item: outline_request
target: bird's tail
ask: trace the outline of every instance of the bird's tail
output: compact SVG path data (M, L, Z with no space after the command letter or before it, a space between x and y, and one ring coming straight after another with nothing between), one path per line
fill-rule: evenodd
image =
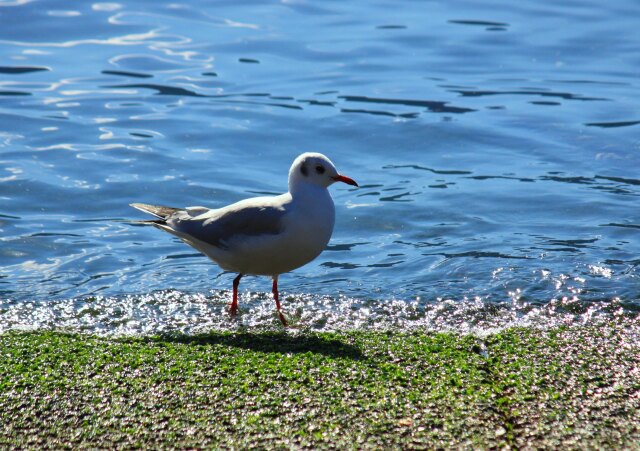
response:
M161 206L139 203L131 203L130 206L146 213L148 213L160 219L160 221L154 220L136 221L136 223L141 224L154 224L163 223L170 216L180 210L177 208L169 207L165 206Z

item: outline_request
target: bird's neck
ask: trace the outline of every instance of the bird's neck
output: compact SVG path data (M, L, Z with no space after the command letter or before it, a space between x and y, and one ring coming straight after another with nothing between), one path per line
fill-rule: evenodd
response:
M293 202L300 205L300 208L322 211L334 211L334 204L331 196L327 188L325 187L313 184L298 184L290 193Z
M290 184L289 187L289 191L293 199L300 198L310 198L330 196L327 188L326 187L310 183L298 182L300 183Z

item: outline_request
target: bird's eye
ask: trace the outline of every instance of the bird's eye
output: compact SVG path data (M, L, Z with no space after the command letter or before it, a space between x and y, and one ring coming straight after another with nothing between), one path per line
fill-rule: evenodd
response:
M317 174L322 174L326 171L325 170L324 166L320 165L319 165L315 167Z
M308 171L307 166L303 164L300 168L300 172L301 172L303 176L308 176Z

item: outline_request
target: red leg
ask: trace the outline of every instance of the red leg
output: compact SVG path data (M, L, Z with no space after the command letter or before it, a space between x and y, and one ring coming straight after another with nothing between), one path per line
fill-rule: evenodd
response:
M238 274L238 275L233 281L233 298L232 302L229 306L229 310L231 315L234 316L237 314L238 308L238 288L240 281L240 280L243 276L243 274Z
M276 305L276 309L278 313L280 319L284 327L285 327L289 326L284 316L281 311L281 308L279 300L279 295L277 282L278 280L278 276L276 275L277 276L273 276L273 280L272 291Z

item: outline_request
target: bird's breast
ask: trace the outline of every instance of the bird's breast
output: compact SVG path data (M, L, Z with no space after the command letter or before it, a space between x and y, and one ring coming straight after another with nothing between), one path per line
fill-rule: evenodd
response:
M335 219L335 210L333 202L329 196L325 199L320 198L313 201L315 202L305 202L303 206L297 208L286 218L285 229L286 234L299 254L308 256L313 255L310 259L314 258L325 248L329 241L333 231Z

